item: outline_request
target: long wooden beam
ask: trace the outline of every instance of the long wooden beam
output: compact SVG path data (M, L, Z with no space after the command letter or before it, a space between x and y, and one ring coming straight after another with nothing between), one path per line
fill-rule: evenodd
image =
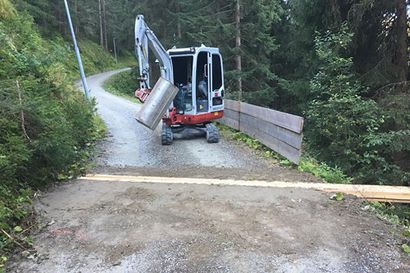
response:
M133 183L150 183L173 184L186 184L209 185L236 186L275 188L293 188L319 190L325 192L339 192L356 196L369 201L393 202L402 203L410 203L410 187L398 186L361 185L345 184L312 183L300 182L266 181L237 180L229 179L214 179L192 178L166 177L136 176L111 175L101 174L93 174L79 178L79 180L88 181L130 182Z

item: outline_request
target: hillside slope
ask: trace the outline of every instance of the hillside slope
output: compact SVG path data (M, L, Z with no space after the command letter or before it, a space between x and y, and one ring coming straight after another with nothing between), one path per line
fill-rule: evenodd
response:
M78 78L77 64L70 43L58 35L48 38L44 38L28 13L19 11L7 0L0 0L0 173L0 244L0 267L7 259L5 254L16 246L30 245L30 238L25 236L23 230L29 227L31 189L41 188L53 181L70 177L82 170L82 162L88 157L89 149L93 141L99 137L103 127L96 116L93 102L86 101L82 93L73 85L74 79ZM84 40L80 43L86 73L91 74L118 66L110 54L93 42Z

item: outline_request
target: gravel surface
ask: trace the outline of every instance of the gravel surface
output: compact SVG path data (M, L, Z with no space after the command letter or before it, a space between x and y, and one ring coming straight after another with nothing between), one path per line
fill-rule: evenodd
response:
M317 181L318 179L312 176L281 167L271 161L263 159L254 152L240 144L231 142L222 138L219 144L209 144L204 137L179 140L175 140L171 146L162 146L160 139L161 123L154 132L135 121L135 116L142 104L133 103L126 99L115 96L103 90L103 81L119 71L113 71L89 77L89 85L92 91L92 95L98 100L98 112L105 122L109 131L109 137L100 146L100 153L97 159L97 166L94 171L100 173L143 173L178 176L188 176L227 177L231 178L244 177L251 179L260 179L290 181Z
M259 188L232 186L218 186L116 182L105 182L77 180L52 188L35 202L35 206L44 227L33 235L35 252L22 255L16 255L8 265L7 271L42 273L67 272L71 273L112 272L302 272L310 273L339 272L365 273L410 272L409 257L400 252L401 238L398 229L383 222L364 209L360 200L350 197L341 202L329 200L329 195L312 190ZM89 83L98 102L99 112L108 126L110 137L100 145L100 153L93 172L97 173L186 177L201 177L232 178L317 182L316 178L291 169L283 168L236 143L224 139L218 144L209 144L202 138L176 141L172 146L164 147L160 145L159 130L153 133L135 121L134 116L140 105L106 93L100 85L116 71L89 77Z

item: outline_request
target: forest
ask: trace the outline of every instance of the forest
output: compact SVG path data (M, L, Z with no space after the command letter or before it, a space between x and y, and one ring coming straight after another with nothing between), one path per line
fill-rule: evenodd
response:
M220 48L224 60L226 97L303 116L305 120L304 150L306 156L343 172L356 183L396 185L407 185L410 181L410 113L409 66L409 5L406 0L232 0L138 0L70 0L69 2L87 74L137 64L132 55L134 48L134 21L137 14L142 14L166 48L199 46L203 44ZM0 230L15 232L22 219L30 218L30 188L38 189L54 181L68 179L82 172L93 142L102 137L104 129L95 112L95 104L84 99L73 84L78 75L62 0L0 0ZM7 250L12 244L9 237L0 232L0 251ZM0 271L6 258L0 254ZM120 63L116 62L114 56L120 56ZM139 84L135 76L135 88Z

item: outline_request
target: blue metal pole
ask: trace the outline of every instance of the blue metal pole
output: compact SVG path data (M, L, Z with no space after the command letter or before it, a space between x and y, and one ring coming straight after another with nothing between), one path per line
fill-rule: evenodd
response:
M79 67L84 90L86 98L90 100L90 90L87 83L86 77L83 66L80 53L77 42L74 29L73 26L71 17L67 0L64 0L65 6L66 11L69 25L73 41L75 53L76 55Z

